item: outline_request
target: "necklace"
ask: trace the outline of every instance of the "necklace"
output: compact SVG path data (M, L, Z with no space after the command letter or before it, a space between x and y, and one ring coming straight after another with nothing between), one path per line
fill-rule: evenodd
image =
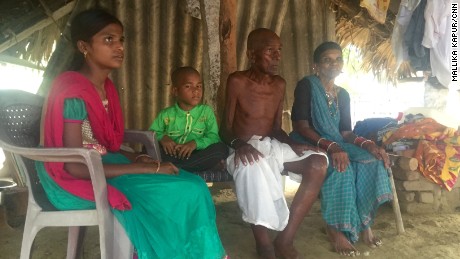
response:
M102 103L106 111L108 111L108 103L109 105L108 99L106 99L102 101Z
M338 105L337 90L335 86L333 86L332 91L329 91L325 90L326 100L327 103L329 108L329 112L332 117L335 117L338 113L339 109Z

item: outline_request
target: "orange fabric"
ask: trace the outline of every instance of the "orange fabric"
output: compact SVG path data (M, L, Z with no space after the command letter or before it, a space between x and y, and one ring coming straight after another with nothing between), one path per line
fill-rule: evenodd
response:
M384 136L383 140L383 144L387 145L391 143L400 139L414 139L437 140L441 140L451 136L455 135L455 130L438 123L434 119L430 118L424 118L411 123L407 123L403 125L395 131L388 136Z
M382 142L386 145L391 143L400 139L420 139L419 143L415 152L415 157L418 161L419 165L419 170L426 178L450 191L456 182L460 171L460 140L459 133L453 129L438 123L434 120L430 118L425 118L404 125L387 137L387 139Z

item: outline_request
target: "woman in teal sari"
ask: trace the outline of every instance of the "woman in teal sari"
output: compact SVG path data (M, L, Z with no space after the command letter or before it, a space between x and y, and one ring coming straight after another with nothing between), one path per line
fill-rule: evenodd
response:
M392 199L391 189L386 168L389 166L389 159L383 148L378 147L373 141L357 136L352 132L350 114L350 100L348 92L344 89L334 84L334 80L341 72L343 65L342 50L336 42L324 42L314 51L314 65L315 75L306 77L299 81L294 92L295 99L291 116L293 127L291 137L298 141L310 143L327 152L330 162L328 169L328 174L321 190L321 201L322 213L327 225L328 236L336 251L343 255L354 256L360 252L351 244L356 242L361 234L365 243L371 247L381 246L382 241L372 233L371 228L377 208L383 203Z

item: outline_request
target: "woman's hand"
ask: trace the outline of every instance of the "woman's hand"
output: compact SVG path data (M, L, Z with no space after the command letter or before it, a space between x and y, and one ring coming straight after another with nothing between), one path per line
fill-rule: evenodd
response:
M196 142L193 140L185 144L177 144L174 149L174 151L176 155L179 159L187 159L191 156L192 152L196 149Z
M137 156L134 160L134 162L139 163L156 163L157 160L154 159L150 156L146 154L141 154Z
M328 152L331 158L333 167L339 172L345 172L346 169L350 163L348 155L345 151L342 150L338 144L332 144L332 146L330 147Z
M177 175L179 171L179 170L175 165L170 162L160 162L147 155L139 155L136 159L136 163L140 163L147 164L149 165L144 165L150 167L149 172L156 174L170 174Z
M164 152L168 155L172 156L176 156L176 152L175 149L176 143L168 136L166 135L159 141L163 148Z
M179 171L179 170L175 165L170 162L160 162L162 163L156 164L160 166L159 167L157 171L153 171L157 174L162 174L177 175Z
M300 156L303 155L303 152L309 150L311 150L317 152L324 152L324 150L318 148L311 145L306 144L294 143L292 144L290 144L291 149L298 155Z
M377 146L374 142L370 141L369 142L363 143L362 148L366 150L375 156L378 160L382 160L384 163L385 168L389 168L390 166L390 162L388 154L385 151L382 147Z
M235 150L235 158L234 156L235 167L239 166L238 165L238 160L242 160L241 161L245 167L248 163L252 165L253 163L259 161L259 156L264 158L263 154L251 145L247 143L243 143L236 147Z

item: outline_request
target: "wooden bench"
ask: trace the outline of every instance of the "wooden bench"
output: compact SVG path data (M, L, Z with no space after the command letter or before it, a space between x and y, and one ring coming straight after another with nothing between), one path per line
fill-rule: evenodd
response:
M233 179L226 169L218 170L210 169L210 170L191 172L203 178L205 182L209 183L218 182L229 182L233 181ZM147 153L152 157L157 160L161 161L160 145L157 139L156 138L156 134L154 134L154 142L153 140L154 146L154 150L147 150Z

